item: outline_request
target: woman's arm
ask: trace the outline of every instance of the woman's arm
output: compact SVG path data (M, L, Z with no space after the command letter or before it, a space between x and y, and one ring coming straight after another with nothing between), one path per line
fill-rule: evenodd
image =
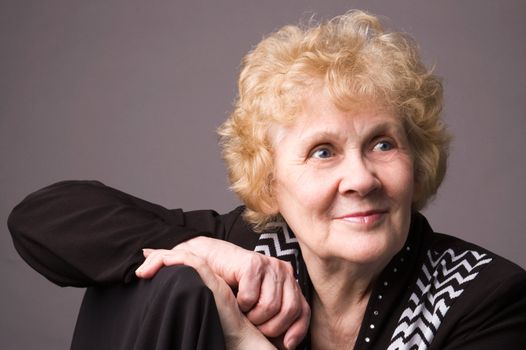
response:
M206 236L235 243L242 252L244 247L252 250L258 237L241 218L244 207L239 207L222 216L210 210L184 212L180 209L170 210L132 196L94 181L65 181L44 188L26 197L11 213L8 223L16 249L29 265L53 282L65 286L86 286L129 282L136 279L135 270L144 261L143 248L161 248L170 249L184 241L192 242L197 236ZM196 241L193 249L216 268L215 273L229 280L230 286L239 288L238 296L254 296L240 303L249 318L255 320L263 333L270 336L287 332L293 344L299 342L306 332L309 318L308 307L290 269L281 268L286 262L251 252L245 252L258 256L254 264L244 260L229 266L231 270L227 274L223 273L230 254L222 249L218 249L218 245L225 242L210 240L204 246ZM257 281L267 281L269 276L291 282L287 284L258 284ZM209 258L208 251L214 251L215 261ZM253 270L257 271L252 276L241 272ZM149 270L150 275L156 272L161 266Z
M15 207L9 217L8 224L16 249L26 262L51 281L61 286L87 286L91 285L129 282L135 279L135 270L144 260L142 249L146 247L153 248L171 248L181 242L197 236L206 236L224 239L236 224L236 235L250 234L250 227L237 223L243 208L239 207L224 216L210 210L184 212L180 209L170 210L119 191L96 181L64 181L46 187L31 194Z

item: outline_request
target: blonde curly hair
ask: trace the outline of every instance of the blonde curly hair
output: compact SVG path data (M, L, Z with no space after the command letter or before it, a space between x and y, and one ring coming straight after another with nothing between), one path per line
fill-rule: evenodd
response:
M288 25L267 36L243 58L238 84L239 93L234 108L229 117L218 130L224 158L226 162L232 189L246 205L245 218L258 229L279 217L279 213L274 212L275 204L271 186L273 173L273 153L270 132L273 127L292 121L298 113L308 89L319 82L327 88L335 105L343 110L365 105L381 106L395 111L403 119L413 154L415 167L415 182L418 187L413 199L413 210L422 209L437 190L445 176L450 137L441 118L443 91L440 79L423 65L416 44L407 34L386 31L377 17L361 11L351 11L324 23L302 27Z

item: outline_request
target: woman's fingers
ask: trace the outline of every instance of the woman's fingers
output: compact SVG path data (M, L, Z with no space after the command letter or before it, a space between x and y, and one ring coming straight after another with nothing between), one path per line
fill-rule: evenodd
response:
M307 332L310 316L310 312L307 304L296 281L290 264L275 258L252 252L223 241L202 237L177 246L171 250L155 249L144 249L145 262L135 271L139 278L151 278L163 266L178 264L190 265L203 274L203 280L212 291L219 290L218 295L236 303L236 312L245 312L247 320L257 326L261 333L270 338L280 337L287 345L299 343ZM239 288L235 298L229 286ZM218 278L222 284L221 290L214 283Z
M299 316L292 324L288 329L285 334L283 340L284 345L288 349L292 349L298 346L307 334L309 328L311 312L310 307L306 300L302 296L301 301L301 311Z
M285 333L289 328L298 318L302 312L302 302L303 298L300 289L295 280L287 279L281 283L282 295L278 312L268 319L263 323L255 323L264 334L270 337L276 337ZM251 317L247 313L247 317L252 321Z
M264 278L263 267L259 258L255 253L251 253L247 258L245 263L239 266L239 271L236 275L238 279L238 290L236 298L242 312L247 312L253 308L257 304L260 297L262 286L262 282Z
M151 259L151 263L156 265L159 259L164 266L183 264L194 268L200 276L204 284L212 291L227 344L228 349L237 350L250 348L265 349L275 349L272 345L246 318L240 311L235 297L231 289L223 279L217 276L204 259L185 249L174 249L170 251L161 251L149 252L147 259Z
M215 274L208 265L205 260L186 250L182 249L165 250L163 249L157 249L155 250L145 250L146 259L136 273L141 275L141 277L149 276L152 271L156 271L163 266L184 265L192 267L197 271L204 283L214 294L218 309L222 309L222 313L227 316L228 320L235 320L234 316L241 315L234 296L231 290L226 283Z
M164 255L171 251L162 249L143 249L143 254L146 258L144 262L139 266L135 272L137 277L147 279L153 277L164 265Z
M281 273L272 269L268 269L260 278L262 279L259 296L257 302L250 311L246 313L247 318L255 325L258 326L273 318L275 315L279 314L282 307L283 295L283 289L288 289L285 285L286 276Z
M230 289L226 283L218 277L216 275L209 267L205 260L186 250L173 250L162 253L162 261L165 266L169 266L181 264L192 267L197 271L204 283L214 294L216 302L220 301L223 307L225 304L234 305L237 310L237 304L233 295Z
M247 268L241 276L237 298L239 304L241 293L249 291L253 301L258 294L257 301L246 314L247 318L267 337L282 340L287 348L292 348L298 345L307 333L310 321L310 309L294 276L290 263L258 254L254 254L263 261L256 263L246 264ZM250 270L250 266L257 267Z
M284 347L288 349L295 348L302 340L306 335L308 331L310 320L310 307L302 294L299 285L293 277L289 277L283 283L282 288L283 296L279 312L263 324L258 325L259 330L268 337L274 338L279 337Z

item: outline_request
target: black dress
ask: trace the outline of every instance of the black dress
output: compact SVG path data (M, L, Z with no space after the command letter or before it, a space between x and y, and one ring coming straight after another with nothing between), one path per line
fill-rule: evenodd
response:
M95 332L108 332L111 340L90 343L91 348L125 349L224 348L220 326L212 297L192 269L177 267L165 269L151 281L136 281L134 271L143 260L141 248L170 248L183 241L196 236L205 235L230 241L242 247L290 261L308 301L311 287L296 239L286 225L258 236L242 219L243 206L223 215L208 210L184 212L179 209L169 210L92 181L70 181L56 184L31 194L13 210L8 222L16 249L30 265L53 282L62 285L98 287L88 289L82 308L72 347L81 349ZM381 273L373 289L354 349L526 349L526 272L518 266L478 246L447 235L434 233L421 213L413 213L407 242ZM195 298L187 298L183 286L189 285ZM309 348L308 336L300 348ZM132 304L138 311L127 311ZM94 320L104 320L94 326ZM158 300L151 295L162 295Z

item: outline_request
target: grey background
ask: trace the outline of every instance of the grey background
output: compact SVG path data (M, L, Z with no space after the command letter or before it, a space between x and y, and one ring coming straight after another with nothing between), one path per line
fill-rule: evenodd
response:
M320 18L328 18L352 8L362 8L388 17L395 27L412 33L420 44L427 62L437 64L437 72L444 77L446 92L445 117L455 137L447 178L436 200L426 211L434 228L480 244L526 267L524 223L524 209L526 168L525 105L526 91L525 2L521 0L480 1L322 1L247 1L239 0L217 1L134 1L0 0L0 220L3 224L0 229L0 348L5 349L68 349L83 290L56 287L30 269L15 252L5 224L10 209L30 192L56 181L66 179L95 179L168 207L230 209L237 201L228 191L214 130L225 118L235 94L236 74L241 56L268 32L316 12Z

